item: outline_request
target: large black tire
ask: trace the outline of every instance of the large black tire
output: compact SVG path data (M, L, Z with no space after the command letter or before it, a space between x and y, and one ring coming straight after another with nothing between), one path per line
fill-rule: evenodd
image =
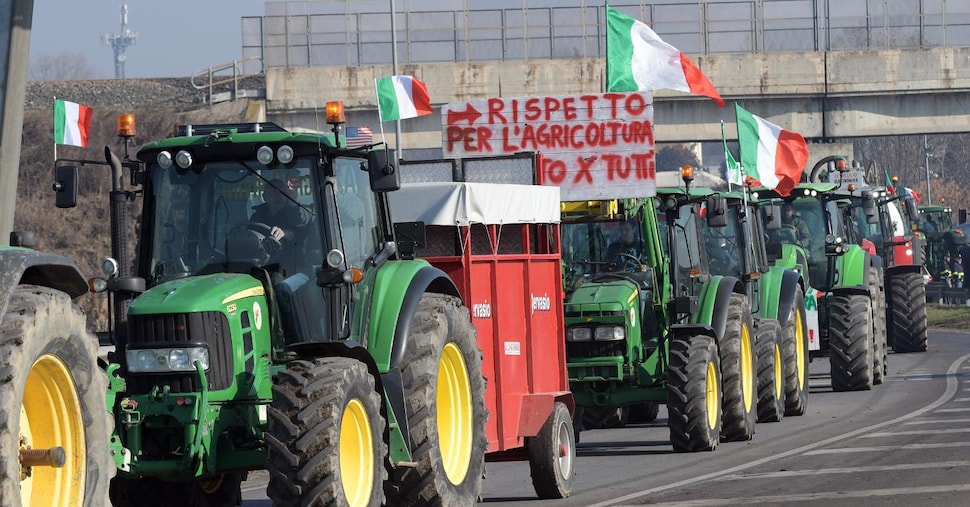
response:
M871 322L873 315L869 296L862 294L829 296L826 302L829 320L829 337L832 387L834 391L847 391L870 390L873 385L873 328Z
M656 420L659 414L659 403L653 402L644 402L640 403L635 403L624 407L627 412L626 421L631 424L639 424L652 422Z
M668 399L667 404L670 437L674 450L680 452L713 451L720 440L721 424L721 367L715 339L706 335L674 337L670 342L669 363L667 374Z
M571 493L575 477L574 465L576 460L576 444L571 415L565 404L556 401L552 412L536 436L526 438L533 486L541 499L555 499L568 497Z
M889 282L891 330L893 338L893 350L898 353L925 352L928 346L927 318L926 313L926 290L921 273L902 273L891 276Z
M485 424L487 416L485 405L485 381L482 375L482 355L476 343L476 332L470 321L468 309L455 297L430 293L423 296L412 321L402 365L402 371L413 460L418 466L405 468L393 477L393 493L403 504L419 506L432 505L462 506L475 504L482 480L486 445ZM444 407L439 411L439 400L461 400L463 407ZM438 386L446 387L449 392L442 396ZM447 416L450 420L438 420Z
M870 298L873 311L873 332L874 346L873 385L881 385L885 375L888 371L888 344L886 320L886 300L883 271L874 266L869 266L870 286Z
M581 414L582 420L582 427L585 429L604 429L621 428L625 426L628 420L628 412L625 407L609 408L585 407Z
M241 484L245 477L244 472L233 472L203 481L191 482L170 482L155 478L143 478L139 479L119 476L112 479L110 488L111 506L116 507L235 507L242 504Z
M108 440L113 424L105 405L108 378L98 364L98 339L86 329L85 319L66 293L45 287L24 285L14 289L0 326L0 438L3 460L0 470L0 507L53 506L81 506L102 507L108 504L109 482L117 470L109 454ZM23 444L37 450L62 447L66 454L64 467L31 466L29 478L21 480L22 467L18 456Z
M385 419L380 413L382 400L375 388L375 380L361 361L342 357L327 357L308 361L292 361L276 378L273 388L273 405L268 409L269 427L266 437L268 452L266 468L270 476L266 493L276 506L329 505L380 506L384 501L383 483L386 478L387 444L384 440Z
M721 436L722 441L745 441L753 438L757 419L758 399L755 344L750 306L745 295L735 293L731 295L724 334L721 338L718 345L722 373L723 405L722 413L723 421Z
M809 341L805 303L805 297L802 287L797 287L788 318L782 329L782 341L783 367L785 378L785 416L800 416L805 414L808 408L809 388Z
M778 422L782 420L785 414L785 378L783 366L783 345L781 335L781 327L777 320L771 319L760 319L756 334L757 365L758 373L758 422Z

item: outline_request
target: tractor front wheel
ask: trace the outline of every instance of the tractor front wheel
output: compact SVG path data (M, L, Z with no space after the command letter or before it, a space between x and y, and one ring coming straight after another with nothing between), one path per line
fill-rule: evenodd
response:
M723 393L723 425L720 438L725 441L745 441L753 438L757 419L758 397L757 389L754 339L749 303L744 295L735 293L731 295L724 335L721 339L718 347L721 365Z
M756 334L757 365L758 373L758 422L778 422L782 420L785 414L785 380L783 370L781 328L776 319L762 319L759 323Z
M716 340L708 335L675 336L670 343L669 362L667 377L668 399L667 403L670 438L675 450L679 452L713 451L720 439L721 423L721 370Z
M328 357L307 361L293 361L279 374L273 388L273 404L268 410L269 430L266 436L268 451L266 467L270 475L267 494L274 504L284 506L309 505L347 505L352 507L379 506L384 502L383 482L386 478L387 443L383 440L385 421L380 411L382 400L375 388L375 380L361 361L342 357Z
M889 286L890 301L891 333L893 337L893 351L899 353L924 352L928 349L926 290L922 277L919 272L897 274L890 277Z
M833 295L826 300L829 317L829 337L832 387L834 391L847 391L870 390L873 385L874 346L872 318L873 314L869 296L862 294Z
M788 319L782 329L782 341L783 367L785 378L785 416L800 416L805 414L808 406L809 388L809 339L807 325L805 302L805 296L803 291L800 287L796 289Z
M0 325L0 438L4 459L0 471L0 507L103 506L108 503L108 484L116 469L109 455L108 439L112 422L104 404L108 378L97 362L97 340L86 328L84 315L74 306L67 294L47 287L24 285L14 288Z

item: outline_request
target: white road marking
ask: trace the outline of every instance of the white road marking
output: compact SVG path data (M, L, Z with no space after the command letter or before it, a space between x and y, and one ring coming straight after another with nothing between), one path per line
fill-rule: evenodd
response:
M842 500L850 498L887 497L902 495L918 495L951 493L961 491L970 491L970 484L959 484L957 485L929 486L923 487L874 489L870 490L838 491L822 492L799 494L790 494L734 498L702 499L690 501L663 503L650 503L654 507L699 507L733 505L743 505L759 503L776 503L782 505L799 501L815 501L831 499Z
M912 421L904 422L903 425L915 425L930 424L953 423L970 423L970 418L954 418L950 419L919 419Z
M970 460L924 463L914 463L894 465L869 466L811 469L782 471L761 473L742 473L721 477L716 480L740 480L781 478L820 475L856 473L882 472L889 471L961 467L970 467Z
M970 428L953 428L941 429L937 428L935 429L907 431L889 432L882 432L869 434L860 436L860 438L879 438L900 436L913 435L928 435L945 434L966 433L970 433Z
M970 353L955 360L948 369L946 376L947 384L944 393L935 401L924 407L894 419L879 423L811 444L743 464L738 466L664 485L639 491L587 506L589 507L604 507L616 505L649 495L706 481L727 475L736 473L788 457L804 454L809 451L853 438L859 435L866 434L885 427L894 427L907 420L917 417L933 410L947 402L955 396L958 382L954 375L963 365L970 356ZM942 489L948 491L956 491L956 486L947 486ZM797 495L784 495L788 500ZM841 498L845 498L847 494L842 494ZM736 505L742 502L730 502ZM970 489L970 485L965 486Z
M970 442L948 442L946 443L908 444L884 446L851 447L834 449L821 449L813 450L803 453L807 456L812 455L825 455L849 453L876 452L887 452L901 450L930 449L937 448L970 447Z
M961 408L952 408L938 409L934 412L939 413L947 413L966 412L970 412L970 407L963 407Z

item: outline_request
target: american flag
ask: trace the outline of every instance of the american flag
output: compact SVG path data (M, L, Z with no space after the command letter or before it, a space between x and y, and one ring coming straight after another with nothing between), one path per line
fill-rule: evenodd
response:
M373 143L373 133L370 127L345 127L346 147L354 147L368 145Z

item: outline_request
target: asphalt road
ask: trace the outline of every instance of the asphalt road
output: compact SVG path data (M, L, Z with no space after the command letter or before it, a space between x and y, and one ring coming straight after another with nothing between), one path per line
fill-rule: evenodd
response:
M757 426L755 438L748 442L721 443L714 452L681 454L672 451L663 407L656 422L619 429L583 431L575 465L577 474L572 496L564 500L539 501L532 487L528 463L487 463L484 490L485 506L577 506L652 505L675 506L798 505L811 506L970 506L970 333L930 331L930 350L925 353L889 355L889 375L884 383L870 391L839 393L831 391L826 358L811 362L811 392L807 414ZM245 507L270 507L265 495L265 473L253 474L243 486Z

